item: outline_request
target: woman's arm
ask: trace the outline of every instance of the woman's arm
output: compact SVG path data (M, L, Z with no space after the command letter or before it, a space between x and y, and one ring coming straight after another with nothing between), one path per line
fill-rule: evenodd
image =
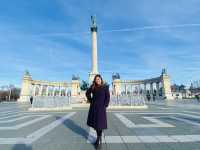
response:
M89 102L90 104L92 100L91 94L92 92L92 88L90 87L86 92L86 94L85 94L87 98L87 99Z
M109 86L105 86L105 106L108 107L110 101L110 97Z

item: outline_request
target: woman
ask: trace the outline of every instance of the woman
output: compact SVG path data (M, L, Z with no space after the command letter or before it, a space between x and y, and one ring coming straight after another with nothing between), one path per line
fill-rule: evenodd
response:
M97 133L97 138L95 143L94 143L96 148L98 148L100 144L101 146L102 140L102 131L103 129L107 129L107 122L106 109L108 106L110 100L109 87L104 84L101 75L97 74L94 78L93 82L89 89L86 92L86 96L89 102L90 102L90 106L87 121L87 125L95 129ZM92 97L91 95L92 93Z

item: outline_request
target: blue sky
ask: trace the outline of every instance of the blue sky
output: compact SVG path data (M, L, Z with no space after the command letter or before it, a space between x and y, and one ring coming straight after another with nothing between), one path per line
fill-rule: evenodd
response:
M122 79L141 79L154 77L160 75L162 67L166 67L170 75L172 83L182 84L189 84L190 81L199 79L200 71L200 18L200 0L169 0L165 1L161 0L24 0L6 1L0 0L0 85L7 84L14 84L20 87L22 75L28 69L34 79L65 81L70 81L72 74L79 74L82 80L87 80L91 66L90 62L91 56L90 15L96 14L99 29L98 36L98 59L99 71L107 82L111 82L112 72L119 72Z

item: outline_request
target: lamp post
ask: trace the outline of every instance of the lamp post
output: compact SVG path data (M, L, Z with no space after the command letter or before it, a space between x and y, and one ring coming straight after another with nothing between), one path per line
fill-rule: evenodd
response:
M14 85L9 84L11 85L7 86L9 90L9 101L11 101L11 98L12 90L14 87Z

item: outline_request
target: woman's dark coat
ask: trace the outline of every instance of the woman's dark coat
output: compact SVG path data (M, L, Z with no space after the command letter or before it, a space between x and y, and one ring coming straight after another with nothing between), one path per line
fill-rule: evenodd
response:
M88 114L87 123L87 125L94 128L95 129L107 129L107 121L106 110L106 106L107 108L110 100L110 98L109 87L105 85L101 85L103 86L95 87L97 88L93 89L90 87L86 92L86 96L89 102L90 102L90 106ZM92 93L92 97L91 95Z

